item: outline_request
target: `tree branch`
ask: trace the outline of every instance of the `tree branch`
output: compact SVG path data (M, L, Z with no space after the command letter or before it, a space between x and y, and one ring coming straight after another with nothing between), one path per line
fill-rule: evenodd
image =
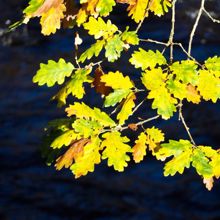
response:
M198 26L199 21L201 17L202 13L204 10L204 8L205 0L201 0L201 3L199 11L194 24L191 32L188 46L188 54L190 54L191 56L192 43L195 33L196 30Z

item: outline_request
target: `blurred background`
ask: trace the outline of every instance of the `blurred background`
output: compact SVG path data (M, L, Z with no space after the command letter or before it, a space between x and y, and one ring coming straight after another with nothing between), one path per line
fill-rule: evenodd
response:
M6 33L8 25L22 18L22 9L26 6L27 0L10 0L1 2L0 12L0 127L0 220L63 220L74 219L97 220L132 219L154 220L165 219L216 220L220 219L220 181L216 181L212 191L208 192L205 188L200 177L192 170L185 171L184 175L177 175L173 177L163 177L163 164L148 155L142 163L138 164L131 163L124 173L115 172L104 163L96 167L95 172L76 180L69 170L55 171L54 167L47 167L41 156L40 149L44 128L49 120L64 116L63 109L56 109L56 103L48 101L56 93L57 88L38 87L32 83L32 77L38 69L40 61L45 63L48 59L57 59L62 57L69 61L73 61L74 37L74 31L70 30L58 31L56 35L49 37L41 36L38 19L34 19L26 26L22 26L10 33ZM198 144L220 147L220 105L208 102L197 105L185 104L184 115L194 137ZM220 25L212 23L204 14L199 25L193 45L193 54L200 62L211 56L220 55ZM186 47L200 1L198 0L183 1L179 0L177 6L177 16L175 38L177 42L182 42ZM169 35L170 27L170 13L162 18L149 17L140 31L140 37L166 41ZM168 138L178 139L187 137L185 132L176 115L172 120L166 121L158 120L156 125L166 133ZM132 21L122 14L126 9L122 6L114 11L112 18L124 31L127 22ZM118 69L128 74L131 70L123 58L112 66L108 63L102 64L105 71ZM216 18L220 18L220 0L206 0L206 7ZM100 105L100 101L90 94L87 100L93 106ZM86 47L93 41L84 33L79 33ZM175 59L186 58L179 49L175 47ZM155 45L145 44L142 47L156 49ZM143 114L147 113L142 108ZM85 48L80 48L82 52ZM136 72L132 72L133 77Z

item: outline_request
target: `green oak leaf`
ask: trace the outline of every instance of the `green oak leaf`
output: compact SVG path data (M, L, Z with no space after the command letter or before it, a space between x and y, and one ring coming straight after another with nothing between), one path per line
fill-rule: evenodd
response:
M64 59L60 58L58 62L51 60L48 61L48 64L44 64L42 63L40 64L40 68L37 72L35 76L33 78L33 82L38 84L40 86L47 84L48 87L52 87L55 83L62 84L64 83L65 77L69 77L71 75L74 68L74 66L70 63L69 62L67 63Z
M105 56L108 60L109 62L113 62L119 58L123 49L124 44L119 35L115 35L114 37L108 40L106 45L105 47L106 53L105 51Z

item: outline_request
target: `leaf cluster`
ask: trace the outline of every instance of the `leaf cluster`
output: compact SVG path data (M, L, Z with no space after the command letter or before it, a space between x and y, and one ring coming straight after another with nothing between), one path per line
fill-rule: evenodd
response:
M165 14L173 5L171 0L134 0L130 1L114 0L81 0L79 5L74 1L66 0L30 0L28 5L24 12L24 22L27 23L31 18L39 17L43 35L48 35L52 34L63 25L71 28L77 26L85 30L96 41L91 46L72 62L68 62L61 58L57 61L50 60L45 64L40 64L40 68L33 78L33 82L41 86L45 85L49 87L58 84L62 88L51 98L57 101L59 107L70 105L64 108L68 116L64 119L52 121L49 125L48 131L53 131L54 136L48 132L48 142L45 154L49 158L48 163L55 163L56 169L69 168L77 178L95 170L95 165L100 164L102 160L107 160L107 164L119 172L123 171L131 159L136 163L140 163L149 152L158 160L165 161L164 176L183 174L184 170L193 167L202 178L204 183L209 190L212 188L214 179L220 177L220 151L208 146L196 146L182 114L183 102L189 102L193 104L198 104L202 101L210 101L215 104L220 98L220 57L214 56L207 59L201 64L182 48L188 58L180 61L172 61L172 51L169 59L164 56L164 51L168 47L173 48L172 30L168 43L159 43L165 46L163 51L144 50L140 45L141 40L138 35L138 31L145 18L151 14L159 17ZM159 118L167 120L173 117L178 112L179 117L189 136L189 140L166 140L164 132L154 126L145 128L143 124ZM127 56L126 52L134 46L138 46L140 48L134 50L128 58L131 71L139 71L141 76L138 82L134 82L128 73L123 73L119 70L106 72L102 67L102 62L114 62L122 56ZM119 4L127 4L127 15L137 23L137 27L134 31L128 26L122 31L108 17L113 10ZM129 123L130 116L134 115L138 108L146 101L151 102L151 108L158 114L152 118L144 119L138 117L139 121ZM99 93L103 99L103 109L91 107L84 103L83 99L86 95L85 85L95 90L98 97ZM132 142L123 132L126 128L136 133L136 140ZM75 42L76 55L82 39L77 35ZM139 93L143 93L145 97L142 103L137 103ZM68 103L68 96L74 97L74 102ZM94 64L94 58L100 60ZM108 109L114 109L110 115ZM152 39L151 42L158 43ZM143 88L139 88L141 83Z

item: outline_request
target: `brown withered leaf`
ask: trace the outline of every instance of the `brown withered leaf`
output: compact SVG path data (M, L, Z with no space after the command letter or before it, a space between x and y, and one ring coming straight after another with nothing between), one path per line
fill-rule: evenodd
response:
M105 83L101 82L101 76L105 74L104 73L102 69L100 68L102 67L98 67L95 71L94 81L93 82L93 86L94 86L97 93L101 93L101 94L106 96L112 92L112 88L105 85Z
M37 17L41 16L43 13L47 13L53 6L53 8L57 8L59 5L63 4L64 0L45 0L43 4L41 4L43 5L39 7L37 11L33 13L32 17Z
M74 22L75 18L77 15L79 7L77 7L77 3L76 5L75 1L69 0L64 0L64 3L66 7L66 10L64 19L62 20L62 24L64 28L67 28L74 25Z
M72 165L73 161L73 160L77 160L79 158L83 156L83 154L84 146L90 142L90 140L85 138L78 141L75 141L63 155L58 158L57 158L55 166L57 170L61 170L63 167L68 168Z
M212 177L210 178L205 178L204 177L203 182L208 190L210 191L213 187L213 185L214 181Z
M128 125L128 128L134 131L137 131L138 127L137 124L133 123L132 123Z

